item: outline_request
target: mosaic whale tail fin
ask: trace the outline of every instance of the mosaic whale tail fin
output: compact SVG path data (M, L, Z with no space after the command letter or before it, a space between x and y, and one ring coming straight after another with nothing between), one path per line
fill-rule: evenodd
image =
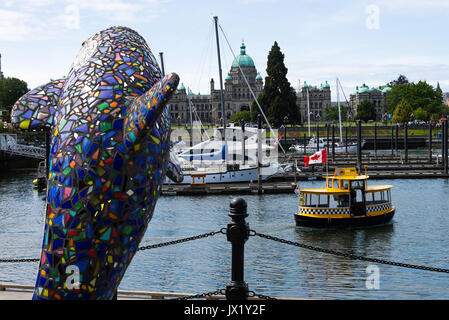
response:
M124 133L124 141L127 148L135 146L143 136L150 134L152 141L158 144L161 138L158 133L158 131L153 128L158 118L162 115L169 100L179 84L179 77L176 73L171 73L158 82L148 91L134 100L127 111L125 118ZM181 167L174 155L170 154L167 167L166 175L173 181L179 183L183 181L183 175Z
M179 82L179 77L176 73L171 73L155 84L151 89L135 99L129 107L126 113L124 125L124 141L127 148L131 147L139 141L143 136L157 130L151 130L163 112L169 100L176 89ZM158 140L160 137L155 136L152 140Z
M65 84L65 79L59 79L40 86L27 93L18 100L12 108L11 117L11 123L17 127L24 129L37 129L45 127L51 127L59 100L60 94Z

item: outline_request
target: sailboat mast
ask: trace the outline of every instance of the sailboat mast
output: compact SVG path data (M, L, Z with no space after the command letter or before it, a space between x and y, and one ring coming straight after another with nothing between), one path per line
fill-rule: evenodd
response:
M339 97L339 81L337 76L336 80L337 98L337 102L339 118L339 128L340 144L344 143L343 142L342 135L342 128L341 113Z
M215 25L216 36L217 50L218 59L219 73L220 86L221 100L222 117L223 121L223 133L225 144L225 153L227 153L228 152L227 148L226 135L226 118L224 100L223 82L222 77L222 69L221 65L220 48L219 42L218 27L218 17L216 16L214 17Z

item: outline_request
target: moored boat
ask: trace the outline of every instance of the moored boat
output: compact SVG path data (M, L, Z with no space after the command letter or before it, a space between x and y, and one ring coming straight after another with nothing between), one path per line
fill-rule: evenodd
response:
M299 211L294 215L297 226L326 228L327 227L366 226L384 224L390 221L393 217L395 213L395 206L393 206L391 196L391 185L382 185L368 186L369 175L365 174L358 174L355 168L341 168L335 170L334 176L326 176L326 184L324 188L310 188L300 190L299 199Z

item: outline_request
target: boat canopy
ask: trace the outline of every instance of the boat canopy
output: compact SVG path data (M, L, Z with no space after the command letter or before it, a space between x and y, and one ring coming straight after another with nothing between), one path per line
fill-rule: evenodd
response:
M370 193L386 191L391 189L393 185L385 185L367 186L368 175L358 175L356 169L356 168L351 167L349 168L345 168L335 169L335 172L333 176L326 176L326 186L323 188L317 188L301 189L301 193L313 194L322 195L327 195L350 194L350 188L358 188L364 190L365 193Z

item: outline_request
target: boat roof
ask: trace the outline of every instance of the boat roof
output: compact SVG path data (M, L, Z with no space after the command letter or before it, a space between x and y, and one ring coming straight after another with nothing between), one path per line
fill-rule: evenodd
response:
M340 180L366 180L370 177L367 175L359 175L355 167L348 167L344 168L339 168L335 169L334 174L333 176L326 176L326 178L328 178Z
M349 194L349 190L348 189L328 188L310 188L306 189L300 189L301 193L313 194L320 195L336 195ZM369 193L385 191L390 189L394 186L390 185L376 185L374 186L367 186L365 190L365 193Z
M326 184L324 188L316 188L302 189L301 192L303 193L325 195L330 195L349 194L349 187L341 182L338 182L339 188L334 188L334 183L330 188L328 183L330 179L336 180L357 181L364 181L368 180L369 176L365 174L361 175L357 174L357 171L355 167L348 167L344 168L340 168L336 169L333 176L325 176L326 180ZM367 186L365 182L365 193L379 192L391 189L393 185L381 185Z

